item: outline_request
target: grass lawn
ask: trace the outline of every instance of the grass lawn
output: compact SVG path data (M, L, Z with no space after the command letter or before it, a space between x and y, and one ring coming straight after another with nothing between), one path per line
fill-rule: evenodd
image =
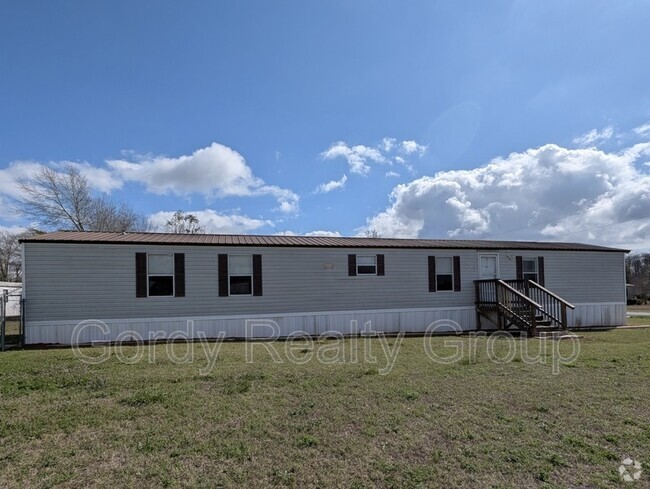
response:
M520 349L527 345L530 354L542 344L537 340L516 340L517 354L511 363L493 363L487 358L485 340L479 340L476 359L446 365L435 363L426 356L422 338L404 339L392 372L380 376L383 361L329 364L312 361L306 364L274 363L261 344L253 345L254 363L244 362L244 343L223 343L213 372L205 377L198 369L207 365L200 346L195 344L195 362L181 365L170 362L163 345L140 348L145 358L134 366L121 363L113 354L107 362L92 366L77 361L70 350L10 351L0 355L0 487L222 487L442 487L446 488L615 487L623 485L616 469L627 455L644 463L641 479L634 487L650 487L650 329L583 333L578 360L554 375L549 364L531 365L521 360ZM433 350L444 356L453 351L443 343L458 338L433 338ZM381 360L382 346L374 339L371 350ZM315 343L313 349L334 348L337 342ZM495 350L502 354L509 343L498 339ZM295 351L305 355L312 349L306 342ZM85 349L84 354L100 355L101 349ZM123 350L129 357L137 352L134 346ZM178 356L187 346L175 345ZM353 340L345 340L345 348L353 348ZM155 364L146 362L155 353ZM568 344L559 347L566 355Z
M650 325L650 316L643 317L639 316L636 317L634 316L627 318L627 325Z

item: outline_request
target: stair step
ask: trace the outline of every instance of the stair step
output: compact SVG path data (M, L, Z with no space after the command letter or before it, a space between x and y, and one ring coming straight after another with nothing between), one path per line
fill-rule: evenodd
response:
M560 329L556 326L548 325L539 325L539 323L535 329L539 332L554 332L559 330Z
M570 332L564 331L555 331L551 332L538 332L535 338L547 338L553 340L558 340L571 338L574 339L582 338L583 337Z

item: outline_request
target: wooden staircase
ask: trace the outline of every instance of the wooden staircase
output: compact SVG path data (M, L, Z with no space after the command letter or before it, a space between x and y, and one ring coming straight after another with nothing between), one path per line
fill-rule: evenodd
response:
M506 330L513 327L525 332L531 337L544 333L567 329L567 308L576 309L573 305L539 284L531 280L512 280L490 279L488 280L475 280L477 325L477 329L481 330L481 319L485 318L496 326L498 330Z

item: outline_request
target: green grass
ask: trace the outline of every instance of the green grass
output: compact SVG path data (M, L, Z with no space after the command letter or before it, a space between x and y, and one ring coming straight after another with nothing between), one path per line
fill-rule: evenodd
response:
M259 344L254 346L255 363L245 363L243 343L224 343L212 374L203 377L198 370L206 364L198 344L193 363L175 364L166 357L164 345L143 348L144 360L134 365L121 364L114 355L105 363L90 366L77 361L70 350L11 351L0 354L0 487L341 487L345 488L380 487L509 488L532 487L616 487L621 484L616 468L627 455L645 462L642 480L635 487L647 487L650 475L650 329L583 333L578 360L554 375L549 364L528 365L518 353L513 362L499 365L488 360L481 340L476 358L449 365L435 364L425 355L422 338L404 339L394 370L381 376L383 363L275 364ZM451 338L437 338L432 341L435 352L450 354L443 344ZM539 348L539 340L522 340L517 345ZM382 349L376 339L370 346L379 359ZM84 353L97 355L101 351L87 348ZM123 353L131 356L136 350L129 346ZM155 352L156 364L146 362ZM175 345L179 356L186 346ZM316 349L333 343L314 343ZM507 344L497 340L497 351Z
M650 325L650 317L633 316L627 318L627 325Z

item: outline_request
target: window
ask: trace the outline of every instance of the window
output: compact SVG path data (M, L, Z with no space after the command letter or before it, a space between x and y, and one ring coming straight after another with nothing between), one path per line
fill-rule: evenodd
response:
M174 296L174 254L148 254L147 258L148 288L148 296Z
M523 258L522 262L523 274L523 280L530 280L538 282L538 262L537 258Z
M348 276L353 277L359 275L364 275L385 276L385 258L383 254L359 256L355 254L348 254Z
M369 275L377 275L377 259L376 254L372 256L357 256L357 274L360 275L366 274Z
M461 263L460 256L427 256L428 274L428 284L429 292L448 291L460 292L462 283L461 274Z
M435 257L436 265L436 291L454 291L453 274L453 264L452 257Z
M253 274L252 255L228 255L228 262L229 284L229 295L252 295L253 291Z

